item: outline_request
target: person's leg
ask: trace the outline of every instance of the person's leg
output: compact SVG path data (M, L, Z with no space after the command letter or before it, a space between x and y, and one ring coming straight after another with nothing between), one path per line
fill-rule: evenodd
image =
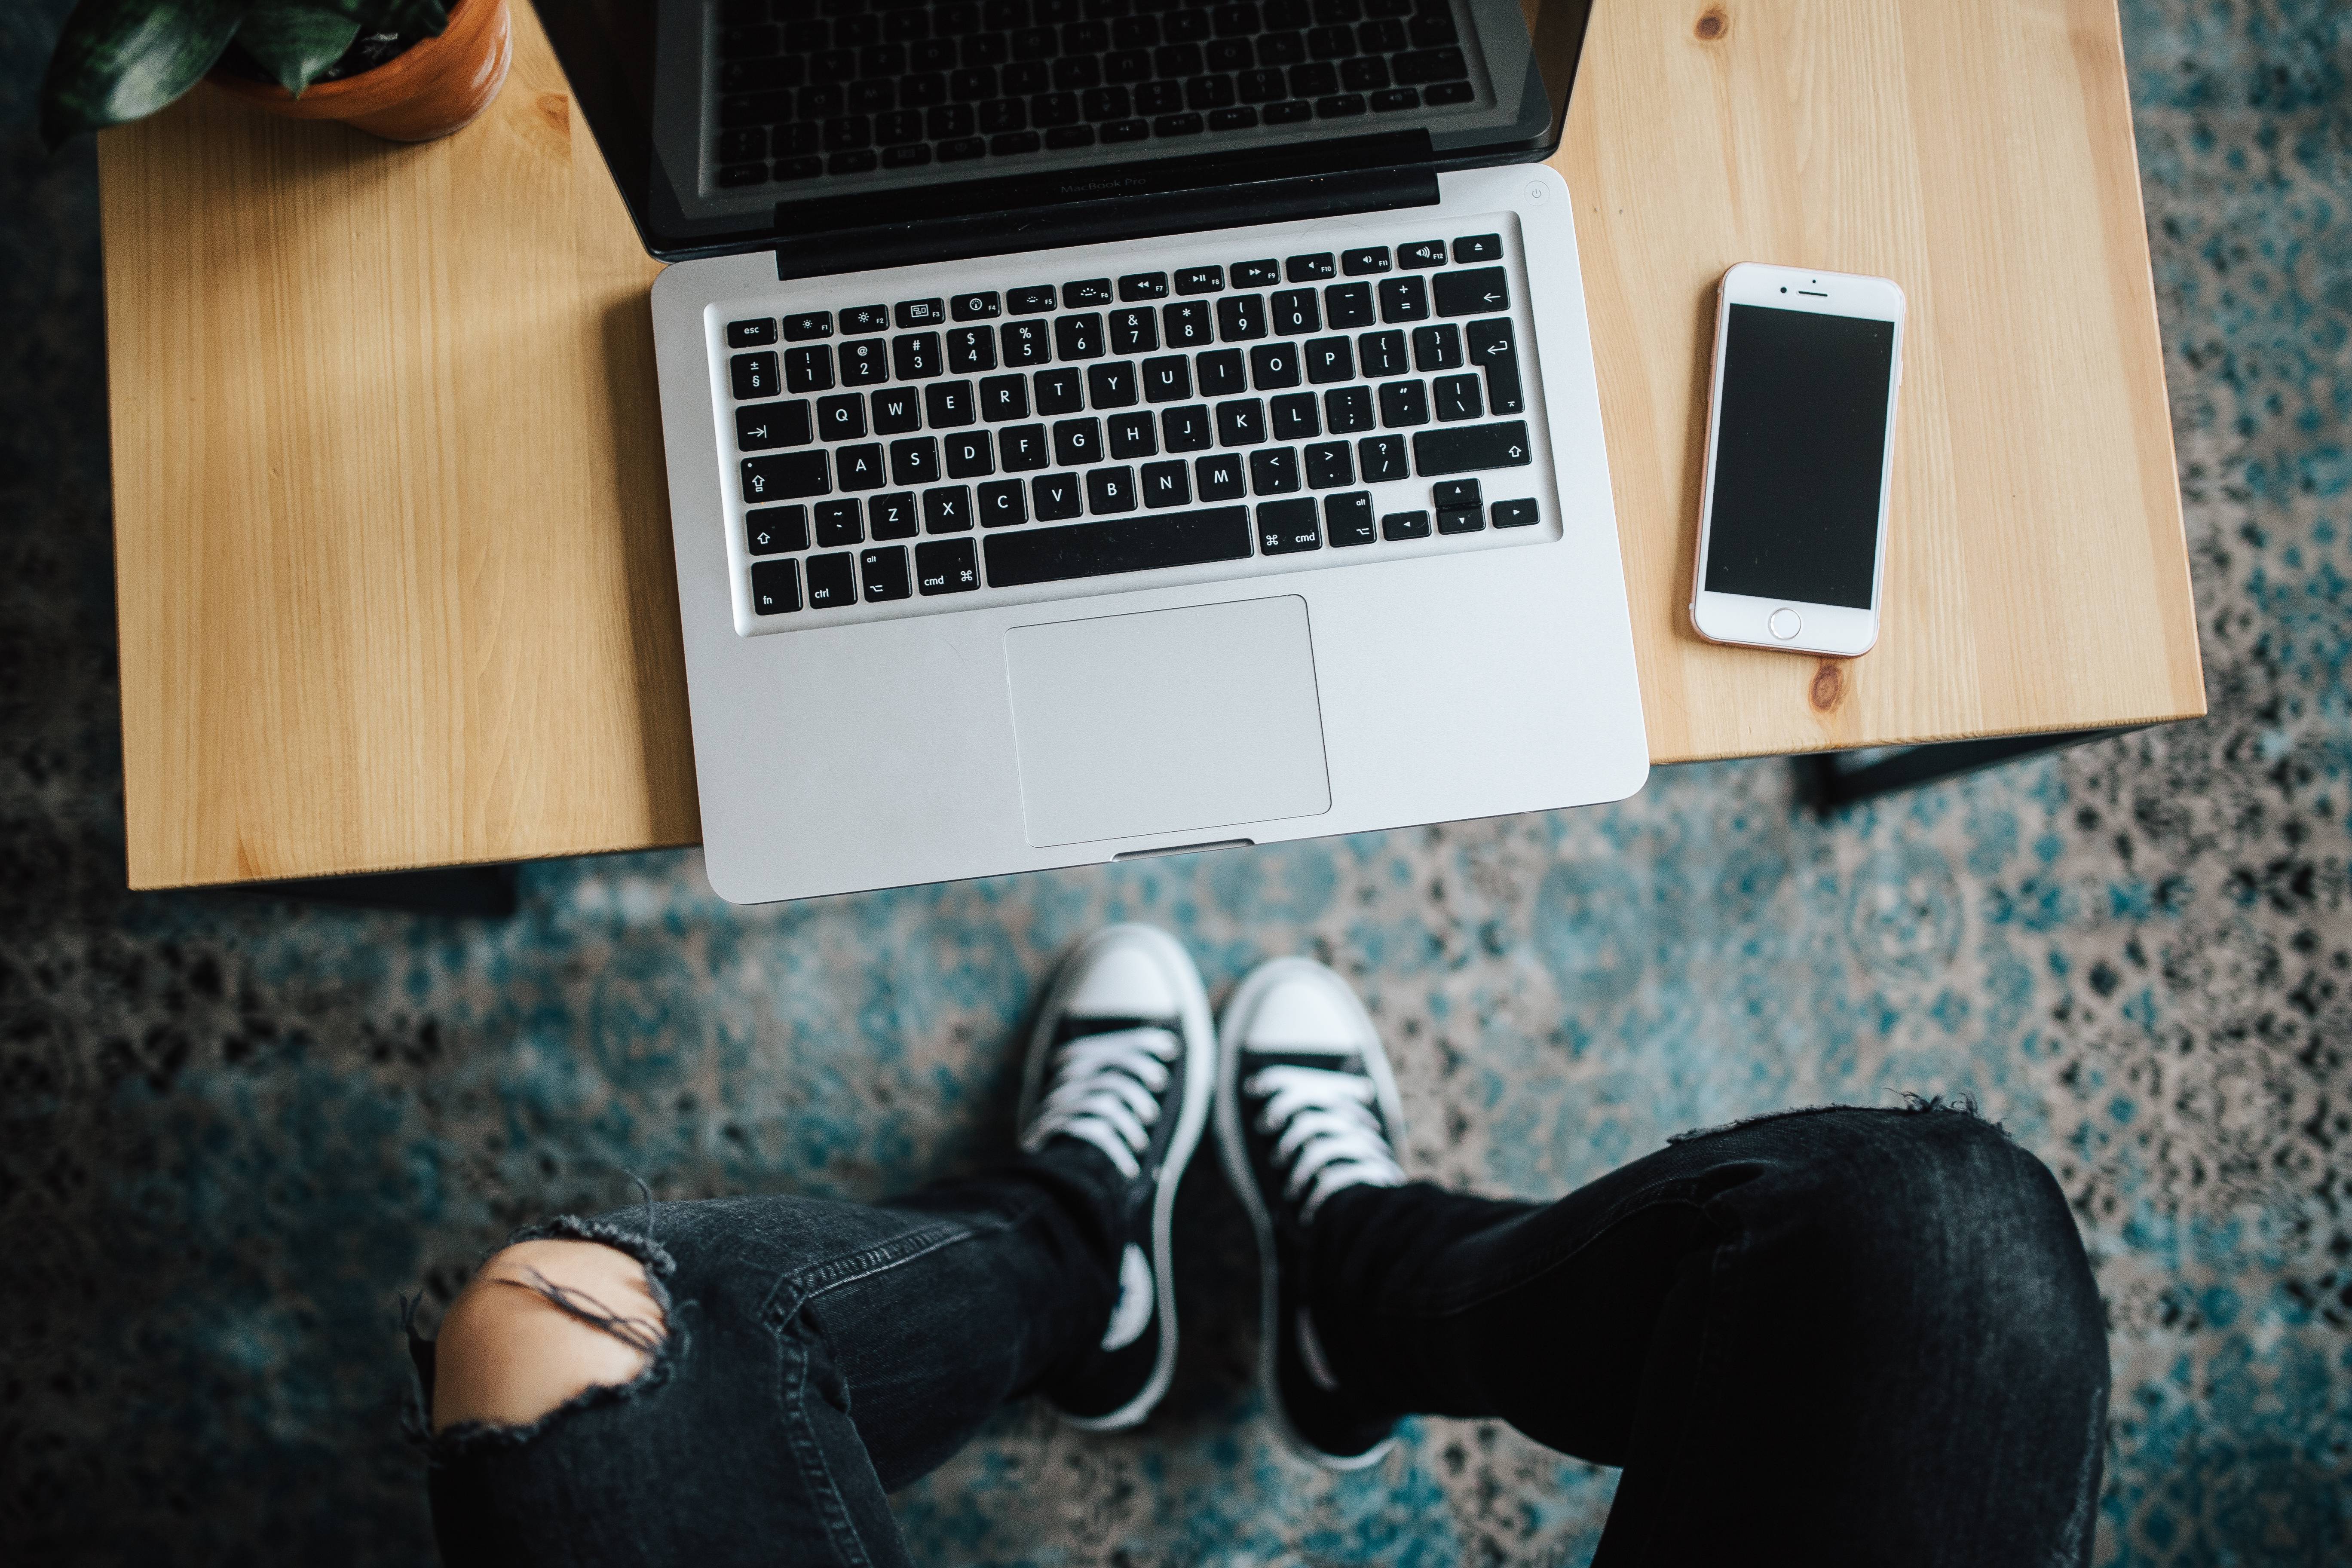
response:
M1164 934L1113 927L1074 953L1041 1014L1024 1088L1024 1158L998 1173L933 1186L886 1208L784 1196L709 1200L535 1226L491 1258L450 1310L436 1342L414 1342L425 1403L436 1533L449 1563L903 1563L907 1559L884 1496L944 1461L1005 1400L1040 1390L1081 1426L1124 1426L1140 1420L1165 1388L1176 1345L1167 1280L1167 1204L1205 1119L1213 1044L1197 973Z
M2070 1213L2047 1169L1976 1117L1951 1110L1797 1112L1682 1139L1549 1206L1486 1200L1403 1182L1391 1152L1400 1123L1376 1033L1337 975L1294 963L1270 986L1253 975L1228 1005L1221 1043L1220 1137L1265 1248L1266 1392L1280 1429L1311 1458L1342 1467L1376 1458L1396 1417L1409 1412L1501 1418L1562 1451L1625 1469L1598 1560L1604 1564L1744 1559L1769 1542L1820 1561L2080 1563L2089 1552L2108 1380L2102 1313Z
M1494 1203L1423 1186L1337 1194L1318 1218L1309 1268L1312 1310L1339 1386L1358 1411L1503 1417L1539 1442L1625 1471L1596 1562L1605 1564L1731 1559L1766 1540L1802 1543L1807 1561L2067 1564L2089 1561L2109 1379L2102 1310L2067 1205L2045 1167L1986 1123L1962 1111L1847 1110L1795 1113L1680 1141L1547 1207Z

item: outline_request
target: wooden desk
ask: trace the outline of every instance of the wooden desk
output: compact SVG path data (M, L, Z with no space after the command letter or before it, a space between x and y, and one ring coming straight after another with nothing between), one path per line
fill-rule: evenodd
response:
M1653 752L1658 762L2127 724L2201 714L2202 686L2118 28L2111 0L1601 0L1558 163L1574 193ZM698 833L645 292L656 268L643 253L534 16L517 0L514 75L485 120L442 143L393 147L331 124L294 124L202 89L163 116L100 137L130 863L134 889L331 874L688 844ZM1832 662L1707 646L1686 625L1715 279L1742 258L1893 276L1911 300L1884 637L1864 659Z

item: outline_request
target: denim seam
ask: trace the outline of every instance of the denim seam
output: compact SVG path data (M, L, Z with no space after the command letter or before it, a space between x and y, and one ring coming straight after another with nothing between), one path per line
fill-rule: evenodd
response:
M790 1360L790 1390L783 1402L789 1442L810 1492L817 1503L836 1557L850 1568L871 1568L871 1563L807 1413L810 1351L805 1343L789 1343L780 1332L778 1346Z

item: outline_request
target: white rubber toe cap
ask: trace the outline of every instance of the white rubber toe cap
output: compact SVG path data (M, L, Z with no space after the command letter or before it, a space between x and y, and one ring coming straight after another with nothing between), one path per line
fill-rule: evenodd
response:
M1074 976L1061 1010L1065 1016L1093 1018L1168 1018L1182 1011L1181 994L1152 947L1138 941L1120 941L1115 931L1103 933L1085 959L1083 968Z
M1237 1044L1249 1050L1293 1052L1307 1051L1349 1052L1361 1049L1369 1043L1362 1009L1342 978L1323 966L1302 959L1284 962L1243 1023Z

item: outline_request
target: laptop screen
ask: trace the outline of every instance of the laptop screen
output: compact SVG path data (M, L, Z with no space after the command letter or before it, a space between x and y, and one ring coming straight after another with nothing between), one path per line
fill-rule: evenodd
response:
M1274 179L1423 165L1443 168L1541 159L1556 146L1590 0L539 0L539 12L649 251L667 258L1001 213L1014 226L1024 212L1158 191L1206 191Z

